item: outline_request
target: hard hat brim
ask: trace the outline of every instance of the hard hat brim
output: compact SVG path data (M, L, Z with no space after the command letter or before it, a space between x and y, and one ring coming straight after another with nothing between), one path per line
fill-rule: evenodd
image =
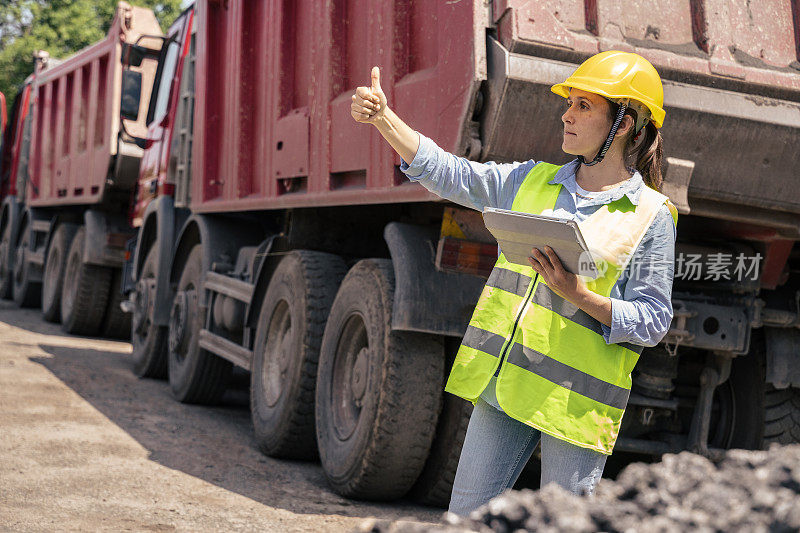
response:
M571 88L575 88L603 96L610 99L631 98L631 95L626 95L612 94L605 91L592 84L585 84L578 81L570 81L569 83L565 82L556 84L551 87L552 92L564 98L568 98ZM661 108L643 99L636 99L650 110L650 119L657 128L661 128L665 115L665 111Z

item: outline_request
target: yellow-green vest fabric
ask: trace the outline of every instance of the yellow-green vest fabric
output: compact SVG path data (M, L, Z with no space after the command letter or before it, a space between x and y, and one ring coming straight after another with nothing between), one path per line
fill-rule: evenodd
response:
M631 374L643 347L627 343L606 345L600 322L551 290L531 267L509 263L501 253L481 294L446 383L445 390L475 403L500 364L496 387L497 401L507 415L554 437L606 454L612 453L630 391ZM602 275L594 280L582 277L589 289L603 296L608 296L662 204L667 202L676 224L677 213L664 195L644 185L638 205L633 205L626 196L602 207L578 225ZM512 210L534 214L553 209L562 185L549 183L561 167L540 162L532 168L521 185L512 204Z

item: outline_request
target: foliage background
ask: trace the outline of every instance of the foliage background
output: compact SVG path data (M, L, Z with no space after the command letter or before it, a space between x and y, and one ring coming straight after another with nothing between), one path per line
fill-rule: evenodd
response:
M107 34L117 6L117 0L0 0L0 91L4 93L9 111L20 86L33 69L33 53L37 50L46 50L53 58L63 58L101 39ZM128 4L152 8L165 31L181 11L181 0L128 0Z

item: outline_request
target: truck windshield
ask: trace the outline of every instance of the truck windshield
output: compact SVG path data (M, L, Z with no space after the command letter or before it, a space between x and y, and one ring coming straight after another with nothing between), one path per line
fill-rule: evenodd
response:
M163 59L164 62L160 77L157 93L157 98L154 111L153 122L160 123L166 114L169 100L171 82L173 80L180 50L180 45L172 39L169 43Z

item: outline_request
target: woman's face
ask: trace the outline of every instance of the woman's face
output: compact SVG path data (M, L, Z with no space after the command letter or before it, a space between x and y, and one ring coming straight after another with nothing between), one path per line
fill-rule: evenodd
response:
M589 160L593 159L607 138L612 123L609 117L609 103L606 99L599 95L578 89L572 88L566 102L562 120L564 127L563 133L562 150L567 153L576 156L580 155Z

